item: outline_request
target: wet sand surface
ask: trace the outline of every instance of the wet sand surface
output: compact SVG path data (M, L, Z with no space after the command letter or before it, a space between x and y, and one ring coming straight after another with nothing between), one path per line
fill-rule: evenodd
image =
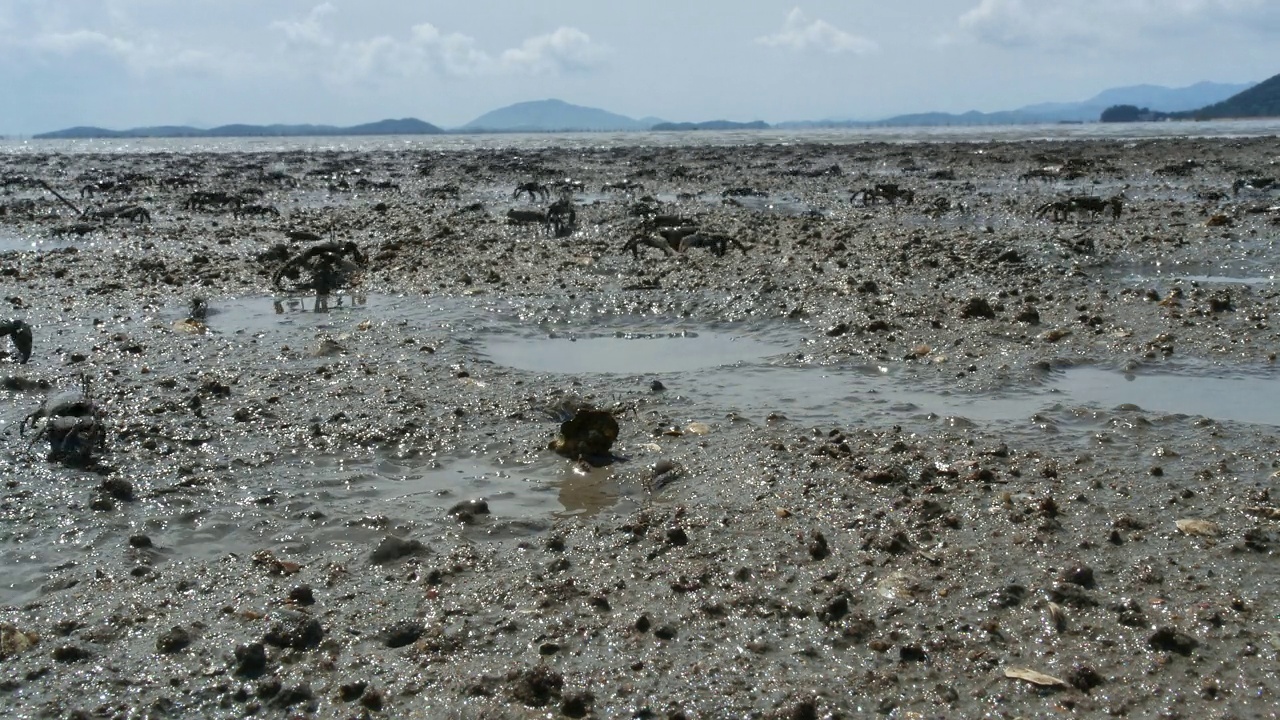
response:
M0 156L0 321L24 320L34 331L30 363L0 337L0 705L9 717L982 717L1273 717L1280 703L1277 551L1280 377L1276 371L1280 190L1231 185L1276 175L1275 138L1188 140L590 148L408 152L17 154ZM88 466L47 461L54 421L24 418L84 379L107 439ZM368 260L355 282L323 301L272 282L288 261L327 241L354 241ZM612 411L621 427L610 462L574 462L547 449L566 414L585 406ZM572 181L576 223L563 238L507 219L508 210L544 210L550 201L511 196L518 184ZM651 235L659 215L726 239L725 252L624 245ZM78 208L142 206L151 221L81 219L36 181L43 180ZM1124 210L1054 216L1051 201L1120 195ZM246 215L189 201L197 191L221 191L278 212ZM858 191L889 183L914 192L913 201L863 203ZM207 319L187 322L192 297L207 300Z

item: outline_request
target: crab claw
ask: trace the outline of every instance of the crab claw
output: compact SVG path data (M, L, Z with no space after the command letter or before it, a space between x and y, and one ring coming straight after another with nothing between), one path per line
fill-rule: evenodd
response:
M21 320L11 320L0 324L0 337L10 335L17 352L19 362L25 364L31 356L33 344L33 335L31 327L25 322Z

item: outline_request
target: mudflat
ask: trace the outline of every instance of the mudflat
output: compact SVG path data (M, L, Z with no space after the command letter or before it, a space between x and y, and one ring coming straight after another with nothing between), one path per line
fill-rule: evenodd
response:
M1280 212L1275 138L1110 141L580 148L422 152L25 153L0 156L0 322L32 329L31 361L0 337L0 675L0 705L10 717L1040 717L1269 717L1280 703L1277 552L1280 398L1277 267ZM557 436L567 419L606 410L618 424L609 452L585 455Z

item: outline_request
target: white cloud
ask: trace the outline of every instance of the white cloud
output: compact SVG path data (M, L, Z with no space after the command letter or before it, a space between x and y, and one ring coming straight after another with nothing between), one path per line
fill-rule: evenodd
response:
M1070 3L1035 0L982 0L958 18L957 33L944 37L945 41L969 40L1009 48L1033 46L1053 50L1067 50L1097 46L1118 47L1152 41L1166 41L1172 36L1191 33L1203 38L1207 32L1264 32L1280 28L1280 4L1272 0L1074 0Z
M443 31L430 23L414 24L405 38L382 35L356 40L339 40L328 30L326 20L334 13L332 5L325 3L314 8L304 19L272 23L272 28L285 36L282 63L322 68L322 73L332 82L351 83L382 79L427 76L465 77L511 75L550 75L585 71L601 66L608 49L577 28L561 27L549 33L528 38L518 46L494 54L484 50L476 39L461 33Z
M288 42L304 45L328 46L333 42L322 25L325 17L333 14L336 8L330 3L326 2L314 7L305 18L298 20L291 20L277 21L270 24L272 28L278 30L284 34Z
M536 74L586 71L599 66L607 53L607 49L591 40L587 34L574 28L562 27L551 33L526 39L520 47L506 50L500 56L500 64L508 70Z
M17 50L38 58L80 62L79 56L95 57L118 65L137 75L146 75L157 72L183 71L212 72L217 73L230 72L240 58L232 53L217 53L150 38L129 39L116 35L92 30L78 29L64 32L43 32L26 39L12 43L10 50Z
M867 54L875 52L879 49L877 43L869 39L848 33L821 19L810 21L798 6L789 13L780 32L756 38L756 42L766 46L788 48L795 51L803 51L813 49L833 54L849 53L854 54Z

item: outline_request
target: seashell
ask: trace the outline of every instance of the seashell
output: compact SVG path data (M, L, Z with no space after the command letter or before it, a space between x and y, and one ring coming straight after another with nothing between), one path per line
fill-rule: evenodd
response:
M1063 680L1031 669L1013 667L1005 669L1004 674L1006 678L1021 680L1043 687L1067 687L1068 684Z
M1218 524L1210 521L1195 519L1179 519L1175 523L1179 531L1186 535L1194 537L1217 537L1221 535L1221 529Z

